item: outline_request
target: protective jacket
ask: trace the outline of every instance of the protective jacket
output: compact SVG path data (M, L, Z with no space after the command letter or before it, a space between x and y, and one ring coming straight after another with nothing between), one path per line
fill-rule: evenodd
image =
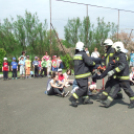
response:
M76 54L75 54L73 59L74 61L74 65L75 79L77 79L86 78L90 76L91 74L89 66L95 66L95 62L94 62L90 59L89 58L86 53L85 51L80 51Z
M115 51L114 53L114 48L110 47L106 50L108 51L104 54L105 59L104 57L105 65L107 68L110 61L111 63L114 58L114 55Z
M121 80L125 81L123 80L129 80L129 69L128 60L127 62L128 58L127 55L125 53L119 52L117 54L116 52L115 59L115 68L113 70L115 74L114 74L113 78L116 79L123 81Z

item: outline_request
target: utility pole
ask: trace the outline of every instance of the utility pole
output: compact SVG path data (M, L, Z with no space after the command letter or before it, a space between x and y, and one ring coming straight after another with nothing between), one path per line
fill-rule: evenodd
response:
M51 48L52 44L52 36L51 25L52 21L51 16L52 15L51 8L51 0L49 0L49 4L50 16L50 45L49 43L50 47L49 46L50 50L50 56L52 52L51 50L52 46Z
M119 38L119 31L120 19L120 10L118 8L118 22L117 35L117 41Z
M86 42L86 46L88 43L88 5L86 5L87 9L87 35Z

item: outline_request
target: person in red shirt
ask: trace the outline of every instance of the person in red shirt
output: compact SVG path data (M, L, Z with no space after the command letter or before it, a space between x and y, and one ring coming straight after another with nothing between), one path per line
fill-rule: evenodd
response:
M58 78L61 82L65 83L65 79L63 73L62 74L62 69L58 69Z
M3 74L3 79L6 80L8 79L8 74L9 68L8 64L7 59L5 56L4 59L2 70Z

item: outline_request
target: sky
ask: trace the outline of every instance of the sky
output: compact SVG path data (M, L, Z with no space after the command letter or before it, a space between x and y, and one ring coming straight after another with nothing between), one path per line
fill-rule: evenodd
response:
M32 13L38 12L37 13L41 22L43 22L46 18L48 22L49 25L50 16L49 5L49 0L0 0L0 20L2 24L4 18L9 18L11 17L16 18L17 15L22 15L23 17L26 9L28 11ZM51 0L52 2L52 22L54 26L58 32L60 38L64 38L64 27L67 23L67 20L70 19L74 18L79 17L82 19L86 14L86 6L82 5L72 4L64 2L57 1L55 0ZM122 0L71 0L69 1L95 5L116 8L128 10L134 10L133 5L134 7L134 1L132 0ZM113 22L117 24L118 24L118 11L116 10L107 9L92 7L93 6L88 6L88 14L90 18L92 24L96 24L97 20L96 22L97 17L104 18L106 22ZM125 31L130 32L133 27L134 29L134 13L125 12L121 11L120 14L120 31Z

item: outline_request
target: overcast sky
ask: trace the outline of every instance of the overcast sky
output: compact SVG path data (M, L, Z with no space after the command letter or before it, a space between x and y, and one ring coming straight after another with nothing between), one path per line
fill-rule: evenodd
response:
M20 15L24 16L25 10L29 11L32 13L38 12L37 13L38 15L41 22L42 22L46 19L47 19L49 24L49 18L50 20L49 14L50 16L49 7L49 0L0 0L0 21L2 22L4 18L10 18L11 16L15 19L16 15ZM57 31L58 31L60 38L63 38L64 35L63 34L64 26L67 22L68 18L72 19L71 18L79 17L82 19L85 15L86 17L86 7L82 5L72 4L67 3L63 2L55 1L57 0L52 0L52 22ZM134 1L132 0L84 0L70 0L70 1L83 3L101 6L116 8L130 10L134 10ZM97 17L104 17L106 22L110 21L111 22L115 22L117 25L118 19L118 13L116 10L112 10L100 8L93 7L89 6L88 8L89 10L88 12L90 19L93 24L97 23L96 22ZM133 27L134 29L134 13L128 13L130 12L124 13L126 12L121 12L120 15L120 30L126 30L129 32Z

